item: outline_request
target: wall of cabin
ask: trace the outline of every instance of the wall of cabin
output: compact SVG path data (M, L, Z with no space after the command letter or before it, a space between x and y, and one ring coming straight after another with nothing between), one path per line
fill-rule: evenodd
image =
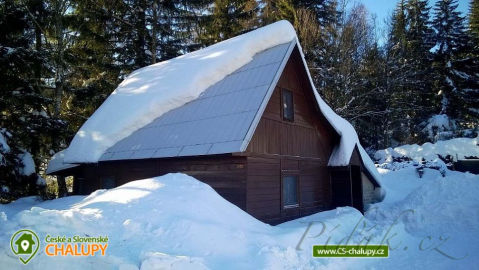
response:
M246 157L234 157L230 155L219 155L215 156L203 156L161 159L130 160L120 161L101 162L96 165L84 165L82 174L76 175L77 182L81 187L76 188L83 191L79 194L87 194L98 189L105 188L105 184L114 179L114 185L117 186L124 184L130 181L163 175L172 172L181 172L194 177L208 184L216 190L219 194L232 203L246 211Z
M318 109L298 51L295 49L292 54L267 105L246 151L247 159L247 187L246 200L247 211L257 218L274 224L314 213L331 208L331 190L329 173L327 164L333 148L338 139L333 129ZM282 176L291 175L297 175L299 182L299 206L286 208L283 205L282 190ZM282 108L282 88L293 92L294 121L283 119Z
M366 175L365 175L363 171L361 174L363 193L363 202L365 206L369 204L371 204L375 202L375 188L374 186Z

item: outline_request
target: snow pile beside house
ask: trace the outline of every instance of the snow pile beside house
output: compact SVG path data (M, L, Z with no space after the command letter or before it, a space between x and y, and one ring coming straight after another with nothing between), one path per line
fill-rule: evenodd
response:
M374 157L379 163L392 162L396 159L406 158L417 162L421 162L423 158L427 161L439 161L439 155L443 157L450 156L455 160L460 160L469 157L479 157L479 137L475 138L457 138L443 141L439 141L433 144L431 143L426 143L422 145L412 144L414 145L405 145L397 147L380 150L375 153Z
M170 174L160 177L131 182L110 190L99 190L88 196L75 196L41 202L31 197L22 199L8 205L0 205L0 242L8 243L12 234L17 230L26 228L34 230L42 240L48 235L109 236L107 256L73 257L47 257L42 247L27 267L34 269L143 269L347 269L402 269L413 266L419 269L472 269L479 263L479 257L474 255L479 249L479 211L479 177L468 173L450 172L444 178L435 170L429 170L421 180L412 168L395 171L379 170L383 176L383 185L389 191L385 201L374 205L363 216L355 209L348 207L334 209L278 225L273 227L258 221L221 197L209 186L183 174ZM388 259L336 258L315 259L311 255L311 246L319 244L355 244L364 243L367 238L370 244L389 243L391 250ZM11 252L9 245L0 245L0 265L6 269L17 269L21 263Z
M210 257L209 267L219 268L233 258L250 256L257 247L251 246L250 237L255 238L270 235L272 227L262 223L222 198L209 186L191 177L181 174L170 174L162 177L131 182L110 190L99 190L88 196L74 196L37 204L30 209L14 215L0 208L3 218L0 239L8 244L8 235L20 228L31 228L43 238L47 235L65 235L78 234L82 236L108 235L109 239L108 256L84 259L50 258L41 252L35 260L39 268L50 263L55 263L55 268L83 269L91 267L90 263L95 263L95 268L116 269L121 265L141 265L143 269L157 269L162 266L168 270L172 264L183 270L186 266L196 269L203 264L203 260L194 258ZM17 258L11 256L8 245L1 245L0 250L0 264L10 269L18 267ZM17 201L13 206L23 204ZM243 267L249 263L245 260Z
M295 30L288 21L280 21L272 24L194 52L140 69L129 75L107 99L94 114L83 125L72 141L65 155L65 162L72 163L92 163L97 162L103 153L117 142L151 122L158 117L195 99L206 89L252 60L254 55L259 52L277 45L289 42L296 38Z

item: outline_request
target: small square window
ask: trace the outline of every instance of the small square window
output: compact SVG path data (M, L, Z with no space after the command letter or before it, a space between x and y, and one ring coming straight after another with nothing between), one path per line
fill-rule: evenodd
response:
M291 91L284 89L282 91L282 110L283 118L284 120L293 121L294 119L294 111L293 94Z
M116 186L116 182L114 177L112 176L105 176L107 177L102 177L101 181L102 183L102 189L110 189L115 187Z
M299 205L298 196L298 180L297 176L283 176L283 203L285 208L291 207L295 207Z

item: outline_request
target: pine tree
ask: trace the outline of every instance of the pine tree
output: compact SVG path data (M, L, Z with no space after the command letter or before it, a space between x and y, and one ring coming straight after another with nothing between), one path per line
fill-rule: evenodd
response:
M203 24L205 29L200 38L202 44L207 46L235 36L248 31L252 29L246 27L254 27L250 22L254 17L258 9L256 1L252 0L237 0L233 1L225 0L215 0L210 10L210 14L204 18Z
M51 115L49 108L53 105L51 100L46 94L49 90L50 86L44 78L51 72L47 61L49 54L41 45L43 34L38 31L42 22L35 20L38 16L46 11L42 2L34 1L20 3L16 1L2 1L0 5L0 65L2 85L0 87L0 108L1 112L0 125L2 136L6 138L11 151L2 150L2 155L5 160L6 166L0 166L0 184L9 188L10 192L8 199L13 199L21 196L37 194L36 183L38 177L36 173L25 175L25 161L22 157L29 156L28 152L32 153L37 167L48 156L52 145L51 136L54 131L63 127L63 122Z
M468 52L471 49L467 47L469 43L466 31L464 19L457 10L458 5L456 0L441 0L436 3L433 24L436 32L435 37L435 42L437 47L434 66L436 70L437 78L436 86L442 98L441 105L440 114L445 114L452 120L459 125L468 128L473 127L474 119L477 121L478 112L476 111L479 93L477 80L478 76L474 69L476 61L471 56Z
M390 94L386 90L384 77L385 78L386 63L384 53L376 41L366 49L365 54L359 69L359 76L360 78L357 93L357 100L361 103L357 106L361 108L356 115L349 117L356 129L361 140L362 145L375 149L381 149L389 147L389 143L388 124L390 120L389 106Z
M296 9L307 9L313 11L316 17L318 24L323 28L328 27L329 25L337 23L339 18L341 15L341 11L338 10L338 4L336 0L293 0L292 3Z
M469 29L472 39L475 43L476 50L478 49L479 43L479 0L473 0L470 2L469 21Z
M114 40L113 14L116 12L112 5L109 10L105 8L106 3L102 1L78 0L73 17L72 28L79 33L78 37L68 51L67 61L71 71L66 79L72 90L65 94L61 115L69 122L66 139L62 144L64 148L69 143L68 139L72 137L88 116L92 114L96 108L98 108L104 100L115 88L119 82L119 76L120 68L114 64L115 58L114 52L117 45L110 40ZM113 4L110 0L108 3ZM61 149L54 149L57 151Z
M406 60L410 69L411 74L407 77L408 84L405 95L408 97L407 101L413 105L413 110L408 111L408 115L411 119L408 123L408 128L412 134L410 136L415 137L419 132L418 128L420 124L427 120L434 110L434 94L432 88L431 68L432 58L430 51L433 46L432 40L433 36L433 32L430 26L429 17L429 9L425 0L409 0L406 5L407 16L406 17L407 24L406 37ZM416 139L410 137L410 140L415 141Z
M432 33L429 20L429 9L426 1L419 0L399 1L391 19L390 30L386 46L386 88L390 96L390 121L387 126L389 130L391 142L412 143L420 141L418 128L429 116L434 109L433 99L434 95L431 89L432 81L430 77L432 57L430 51L432 44Z
M408 56L407 51L407 17L406 2L402 0L398 3L391 17L390 26L387 43L385 45L386 60L385 73L386 77L385 86L389 98L389 121L385 125L387 137L386 141L390 145L394 145L394 142L402 142L407 140L411 133L410 126L411 116L408 114L415 109L416 104L411 104L409 101L410 96L406 93L410 89L409 78L413 77L414 71L407 59Z
M297 26L298 23L297 18L296 9L298 9L298 6L294 4L292 0L280 0L276 1L272 0L266 0L262 2L263 7L261 13L261 24L264 25L270 24L280 20L288 20L293 26Z

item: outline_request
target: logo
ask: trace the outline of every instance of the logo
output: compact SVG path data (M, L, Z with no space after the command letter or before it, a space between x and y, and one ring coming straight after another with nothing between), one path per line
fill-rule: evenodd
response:
M102 256L105 256L109 241L108 236L99 236L95 237L87 236L81 236L77 235L73 236L53 236L47 235L45 239L46 246L45 247L45 254L48 256L94 256L98 254Z
M14 254L19 257L20 261L25 264L26 264L34 257L38 250L40 245L39 239L35 232L27 229L23 229L18 231L12 236L10 244L11 245L11 249Z

